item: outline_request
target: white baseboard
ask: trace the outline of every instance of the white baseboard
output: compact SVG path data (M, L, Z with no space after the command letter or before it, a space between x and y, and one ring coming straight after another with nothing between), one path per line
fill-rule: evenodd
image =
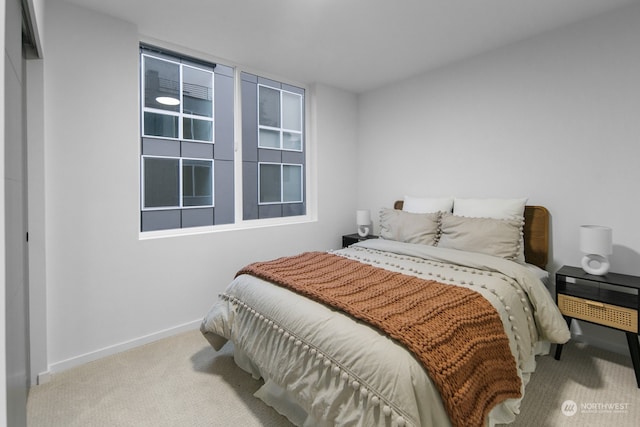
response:
M626 341L623 343L616 341L614 342L610 340L603 339L587 334L572 334L572 339L596 347L620 354L628 356L629 354L629 349L627 344L626 346Z
M40 373L37 376L37 380L36 384L38 385L42 385L48 383L51 379L51 375L52 375L51 371L48 371Z
M181 333L198 329L202 320L200 319L160 331L144 336L121 343L110 346L91 352L51 364L48 371L38 376L38 383L42 384L40 377L43 376L44 381L49 381L52 374L58 373L83 364L93 361L137 347L146 344L165 338Z

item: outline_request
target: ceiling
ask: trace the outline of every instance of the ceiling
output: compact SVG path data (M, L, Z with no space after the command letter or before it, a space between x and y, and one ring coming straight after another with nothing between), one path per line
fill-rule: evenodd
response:
M66 0L72 3L96 10L136 24L141 35L206 53L216 58L249 67L254 71L304 84L317 82L358 93L374 89L455 61L493 49L640 0L180 0Z

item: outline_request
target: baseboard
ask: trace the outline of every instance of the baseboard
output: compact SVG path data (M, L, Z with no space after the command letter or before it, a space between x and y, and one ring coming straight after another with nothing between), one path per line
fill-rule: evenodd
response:
M36 384L38 385L42 385L48 383L51 379L51 371L48 371L40 373L37 376L37 380Z
M587 334L578 334L572 333L572 339L589 345L620 354L628 356L629 354L629 349L625 342L620 342L620 343L605 339L603 339Z
M118 344L107 347L91 352L51 364L47 372L39 375L39 379L38 383L41 385L40 376L44 375L44 380L49 381L52 374L58 373L89 362L93 361L115 354L146 344L165 338L181 333L198 329L202 320L201 319L190 322L131 340Z

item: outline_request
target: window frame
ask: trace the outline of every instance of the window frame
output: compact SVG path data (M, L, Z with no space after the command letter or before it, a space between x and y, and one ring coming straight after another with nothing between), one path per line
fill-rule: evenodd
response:
M165 238L241 230L306 223L317 221L317 153L313 137L315 130L314 89L306 84L282 76L264 72L208 54L143 36L140 40L139 47L150 49L162 59L168 59L162 54L173 55L190 60L196 65L201 62L217 64L233 70L229 76L233 78L233 145L235 154L232 167L234 171L233 214L234 222L185 228L172 228L144 231L138 226L138 239L143 240L161 238ZM302 180L301 189L306 208L304 214L298 215L252 219L243 219L243 207L242 140L243 136L242 121L242 98L241 93L242 73L249 73L290 86L302 89L305 93L301 106L301 124L303 129L300 133L305 148L296 152L303 152L305 165L301 174ZM141 214L144 194L142 187L142 144L138 143L138 147L140 187L138 209ZM154 136L143 136L141 128L138 132L138 142L144 138L171 139ZM138 96L142 96L142 79L139 79ZM142 99L138 103L139 114L142 116L144 110L140 108ZM215 145L215 116L214 119L214 136L212 144ZM138 125L143 127L143 121L141 116ZM214 174L213 190L215 195L215 172ZM142 76L142 69L139 61L140 72ZM215 168L216 158L212 159ZM184 207L190 209L200 207ZM214 98L214 112L216 107ZM182 182L180 188L182 192Z
M157 108L147 107L141 98L141 127L140 138L147 138L186 141L191 142L215 144L215 77L214 72L201 67L200 68L187 62L179 62L169 58L161 53L154 54L141 52L140 55L141 60L140 65L140 86L141 94L146 93L146 79L144 75L146 69L145 67L147 58L150 58L175 64L179 67L179 80L178 84L179 100L179 111L176 112ZM184 113L183 109L184 105L184 67L211 73L211 91L212 117L201 116ZM149 135L145 133L145 112L156 114L169 115L178 118L178 135L176 138L156 135ZM211 122L212 130L212 140L208 140L190 139L184 138L184 119L186 118L207 121Z
M215 202L214 192L215 186L215 159L210 159L187 157L182 157L180 164L181 173L180 175L181 181L180 190L181 194L180 200L182 205L181 209L215 208ZM210 165L210 194L204 197L211 197L211 204L195 205L184 205L185 197L184 187L185 183L184 162L185 161L204 162L208 162ZM196 185L195 168L192 172L192 187L195 192ZM192 196L187 197L199 197L195 194Z
M304 179L304 165L300 164L290 163L266 162L257 162L258 166L258 206L289 204L296 204L303 203L305 198ZM263 165L276 165L280 166L280 200L271 202L261 202L261 196L260 167ZM289 166L298 167L300 170L300 178L301 200L289 201L284 201L284 180L283 178L285 166Z
M211 159L191 157L163 156L156 155L140 155L141 165L141 179L140 186L141 202L140 209L142 212L149 211L175 210L178 209L189 209L210 208L215 207L215 199L214 195L215 189L215 159ZM147 158L154 158L178 160L178 170L180 171L178 175L178 194L179 206L145 207L145 187L143 182L145 175L145 167L144 160ZM203 161L211 163L211 173L212 203L208 205L186 206L184 204L183 183L184 185L183 170L183 160ZM147 231L142 233L147 233Z
M304 135L304 117L306 109L304 108L303 101L303 97L301 94L283 89L274 87L264 83L257 83L258 98L258 102L256 106L258 110L257 114L258 118L258 148L275 150L297 152L302 153L305 142ZM265 87L279 92L279 103L280 109L279 113L280 117L280 127L269 126L260 124L260 106L259 104L260 88ZM284 109L283 94L285 93L296 96L299 100L300 118L299 116L301 130L297 130L286 128L284 126ZM260 135L260 129L278 132L279 134L279 147L273 147L259 144L261 140ZM300 134L300 149L284 148L284 139L283 134L288 132L288 133Z

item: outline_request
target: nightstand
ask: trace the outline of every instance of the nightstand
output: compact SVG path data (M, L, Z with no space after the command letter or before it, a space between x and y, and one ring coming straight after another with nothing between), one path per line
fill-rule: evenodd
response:
M343 248L351 245L360 241L378 238L378 236L374 235L367 235L366 237L362 237L357 234L358 233L352 233L354 234L343 235L342 238L342 246Z
M640 389L640 346L638 340L638 312L640 308L639 296L640 288L640 277L622 274L610 273L600 276L588 274L578 267L564 266L556 272L556 298L558 306L569 326L572 319L578 319L620 330L625 332L638 386ZM556 345L555 360L560 360L563 345Z

